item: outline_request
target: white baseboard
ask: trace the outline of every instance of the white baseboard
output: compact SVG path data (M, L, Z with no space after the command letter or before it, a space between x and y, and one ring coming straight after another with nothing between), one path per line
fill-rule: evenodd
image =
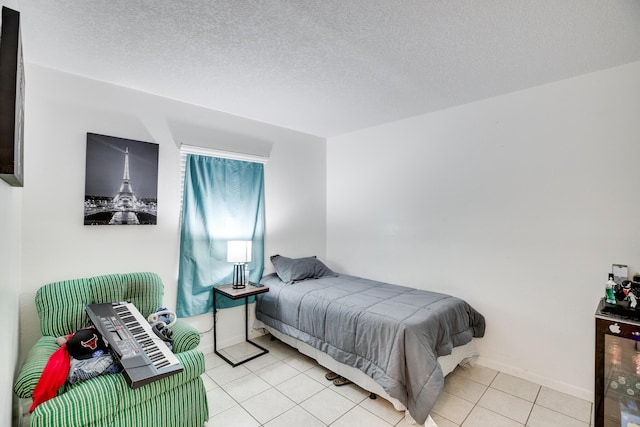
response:
M216 343L218 349L226 348L245 341L245 306L242 305L231 308L219 310L217 311L218 320L216 326ZM213 353L213 320L211 312L206 314L183 319L199 331L201 339L198 349L205 353ZM249 338L253 339L266 333L262 329L254 330L253 326L255 319L255 303L248 305L249 311L249 317L248 321L249 331Z
M586 389L532 373L509 365L484 358L481 355L476 364L492 369L520 378L570 395L590 402L594 402L594 391Z
M235 335L233 336L228 336L223 339L217 341L217 348L221 349L235 345L241 343L245 341L245 335ZM198 347L202 352L206 354L214 352L213 339L205 341L207 342L202 341ZM250 326L249 333L249 339L252 340L257 337L264 335L266 333L263 329L253 330Z

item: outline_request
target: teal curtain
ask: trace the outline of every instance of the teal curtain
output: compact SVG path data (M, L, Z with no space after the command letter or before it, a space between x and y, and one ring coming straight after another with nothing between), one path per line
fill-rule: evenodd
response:
M180 250L178 289L176 313L180 317L189 317L209 312L213 310L212 287L232 281L233 264L227 262L227 241L232 240L252 240L252 261L248 264L250 281L256 283L260 281L264 267L264 164L189 154L186 159ZM219 309L244 304L244 299L234 301L220 296L216 302Z

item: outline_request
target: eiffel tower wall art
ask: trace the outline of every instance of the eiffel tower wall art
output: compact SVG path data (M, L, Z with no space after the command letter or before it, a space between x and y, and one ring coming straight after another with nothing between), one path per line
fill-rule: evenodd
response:
M91 133L87 133L87 137L84 218L84 225L157 225L157 194L159 145L157 144Z

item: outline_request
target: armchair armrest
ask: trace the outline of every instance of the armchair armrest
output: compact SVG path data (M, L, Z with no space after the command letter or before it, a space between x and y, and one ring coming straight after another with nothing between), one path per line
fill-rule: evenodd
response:
M175 324L171 327L173 335L173 352L177 354L186 351L195 349L200 343L200 336L197 330L192 326L182 319L178 319Z
M25 399L32 397L36 385L39 380L46 365L50 357L59 347L55 337L45 336L40 338L30 350L17 377L14 387L14 392L17 397Z

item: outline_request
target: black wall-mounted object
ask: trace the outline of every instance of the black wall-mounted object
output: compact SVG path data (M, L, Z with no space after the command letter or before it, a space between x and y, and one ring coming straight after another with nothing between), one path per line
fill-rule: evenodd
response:
M20 12L2 6L2 15L0 39L0 178L13 186L23 187L23 174L24 94L24 72L20 28Z

